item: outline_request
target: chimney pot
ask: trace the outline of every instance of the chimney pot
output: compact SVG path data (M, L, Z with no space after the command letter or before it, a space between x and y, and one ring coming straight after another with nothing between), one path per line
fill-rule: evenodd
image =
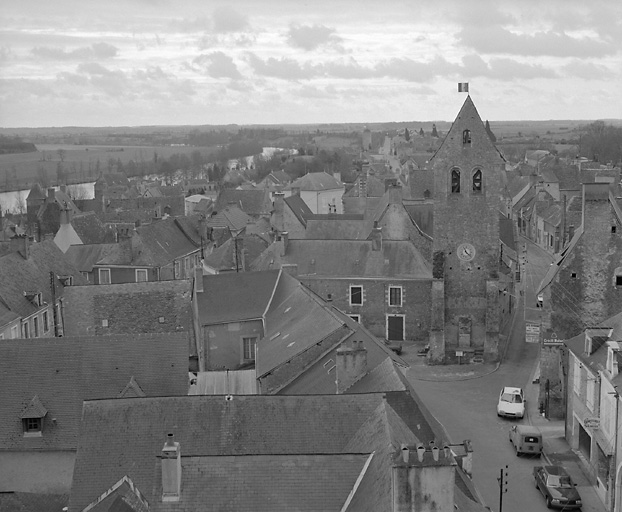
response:
M417 455L419 462L422 462L423 460L424 455L425 451L425 448L422 443L417 446Z
M433 446L432 451L433 458L436 462L437 461L439 460L439 449L437 446Z
M409 449L406 445L402 445L401 448L402 458L405 463L408 463L409 461Z

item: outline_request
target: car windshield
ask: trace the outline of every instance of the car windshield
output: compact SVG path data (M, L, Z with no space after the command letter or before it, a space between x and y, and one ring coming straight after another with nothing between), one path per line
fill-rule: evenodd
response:
M568 488L572 487L571 479L567 476L549 475L547 480L547 484L549 487L562 488Z
M501 397L501 401L512 403L522 403L522 400L520 395L513 393L503 393Z

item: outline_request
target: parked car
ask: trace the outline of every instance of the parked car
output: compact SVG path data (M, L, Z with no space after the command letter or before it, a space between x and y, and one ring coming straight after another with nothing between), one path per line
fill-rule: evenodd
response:
M523 418L525 413L525 403L524 394L522 388L514 387L505 387L500 391L499 400L497 406L497 415L499 416Z
M564 510L575 509L580 509L582 505L582 501L579 493L569 474L562 466L536 466L533 470L536 486L545 497L547 508L558 507Z
M542 433L538 428L530 425L524 425L514 425L509 432L509 438L516 451L516 455L524 454L541 455L543 447Z

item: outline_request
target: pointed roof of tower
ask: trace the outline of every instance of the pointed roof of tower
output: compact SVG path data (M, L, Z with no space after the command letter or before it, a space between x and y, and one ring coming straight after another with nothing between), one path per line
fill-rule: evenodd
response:
M498 153L501 159L505 162L505 158L493 143L477 110L470 96L468 94L463 105L441 145L430 159L429 162L431 164L436 156L442 154L448 145L452 144L454 139L461 142L464 130L470 130L472 139L476 139L486 145L489 145L489 149L493 150Z

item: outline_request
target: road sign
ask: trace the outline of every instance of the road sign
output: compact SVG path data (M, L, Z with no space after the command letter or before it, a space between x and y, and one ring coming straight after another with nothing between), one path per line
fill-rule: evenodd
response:
M583 423L585 428L598 429L600 426L600 418L591 417L587 417L586 419L585 417Z
M526 330L526 334L525 341L528 343L539 343L540 339L540 324L525 323Z

